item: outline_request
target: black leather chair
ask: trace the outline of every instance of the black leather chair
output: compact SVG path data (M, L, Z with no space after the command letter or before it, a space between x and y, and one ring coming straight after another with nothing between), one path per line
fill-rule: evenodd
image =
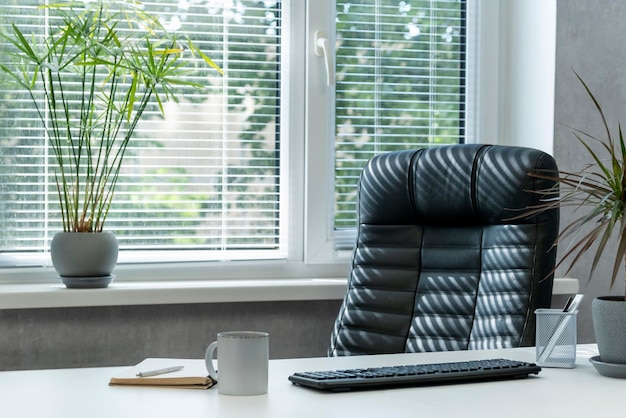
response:
M365 354L496 348L534 345L535 309L550 307L556 250L553 246L558 232L559 213L556 209L536 216L515 219L528 207L538 203L543 196L528 190L545 190L554 184L528 175L535 170L557 170L555 159L542 151L518 147L479 145L451 145L417 150L393 152L374 157L362 171L358 191L358 230L349 279L348 289L333 330L329 350L330 356Z

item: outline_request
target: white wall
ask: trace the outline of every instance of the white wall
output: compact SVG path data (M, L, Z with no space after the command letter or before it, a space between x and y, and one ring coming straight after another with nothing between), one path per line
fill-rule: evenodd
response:
M476 0L470 11L479 14L477 27L472 29L480 38L481 60L476 63L475 69L480 78L477 92L478 112L475 116L475 142L483 142L534 147L553 154L555 62L556 36L556 0Z

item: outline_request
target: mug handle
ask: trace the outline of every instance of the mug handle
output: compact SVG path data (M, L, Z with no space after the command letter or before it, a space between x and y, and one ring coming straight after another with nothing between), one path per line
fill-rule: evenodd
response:
M213 356L215 351L217 347L217 341L213 341L208 347L205 354L205 361L206 367L210 377L215 381L219 380L218 379L218 375L217 371L214 367L213 362Z

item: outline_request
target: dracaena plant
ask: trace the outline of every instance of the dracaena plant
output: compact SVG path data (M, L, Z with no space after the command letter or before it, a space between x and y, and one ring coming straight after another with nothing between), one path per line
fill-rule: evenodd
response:
M573 129L573 134L588 155L589 160L580 171L536 172L529 175L540 178L556 181L555 189L541 192L555 193L558 197L543 202L531 210L530 214L561 207L572 208L573 220L564 227L557 238L558 243L568 241L569 245L558 262L557 267L569 260L566 273L588 252L592 257L589 278L592 276L603 256L612 246L613 238L617 238L616 248L612 258L613 263L610 284L611 289L620 274L620 267L624 259L626 248L626 146L620 123L616 134L611 131L601 105L581 76L576 75L592 102L601 120L603 131L600 135L593 135L579 129ZM626 278L626 274L622 273L622 278ZM624 297L626 301L626 287Z
M64 232L101 232L111 205L125 154L134 132L145 110L155 104L163 114L163 101L177 99L183 87L202 88L185 77L193 70L191 62L207 65L221 73L220 68L187 38L167 32L156 17L144 11L140 2L119 1L73 2L43 6L53 22L42 41L28 35L15 24L0 35L10 46L6 52L10 63L0 63L0 70L29 94L43 127L56 163L55 178Z

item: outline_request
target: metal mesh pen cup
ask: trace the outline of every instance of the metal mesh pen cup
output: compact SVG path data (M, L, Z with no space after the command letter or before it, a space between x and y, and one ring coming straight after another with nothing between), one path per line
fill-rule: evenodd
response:
M577 327L577 311L571 312L564 312L558 309L535 309L536 319L536 362L538 366L547 367L574 368L576 359Z

